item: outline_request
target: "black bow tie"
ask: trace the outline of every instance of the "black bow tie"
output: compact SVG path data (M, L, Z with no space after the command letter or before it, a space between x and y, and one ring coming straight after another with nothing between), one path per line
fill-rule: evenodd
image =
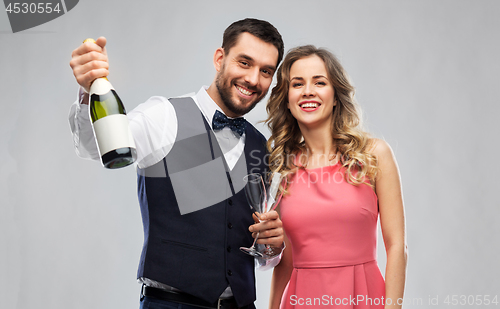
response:
M214 131L221 130L225 127L229 127L232 131L238 134L239 136L243 135L244 131L245 131L246 123L245 119L241 117L239 118L230 119L222 113L220 111L216 110L212 122L212 127Z

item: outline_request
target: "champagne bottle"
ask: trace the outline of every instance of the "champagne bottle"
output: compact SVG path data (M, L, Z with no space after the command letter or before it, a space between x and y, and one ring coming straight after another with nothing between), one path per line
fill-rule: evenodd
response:
M110 169L114 169L124 167L133 163L137 157L135 144L129 126L129 124L125 109L121 101L110 82L105 77L99 78L92 82L89 93L89 111L95 138L97 142L98 148L103 166ZM88 39L83 42L91 41L95 43L94 39Z

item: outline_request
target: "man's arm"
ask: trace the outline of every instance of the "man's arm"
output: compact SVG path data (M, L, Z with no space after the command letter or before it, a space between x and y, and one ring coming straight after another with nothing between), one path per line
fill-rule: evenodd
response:
M109 72L109 66L106 48L105 49L106 42L106 38L100 36L95 43L91 42L82 43L79 47L72 52L72 57L70 64L77 82L88 94L90 86L95 79L108 76ZM88 99L85 103L83 104L88 104Z
M292 245L290 243L286 235L284 237L286 246L283 251L281 260L278 265L274 267L271 284L271 288L269 302L269 309L277 309L280 307L282 298L285 288L289 281L292 273L293 267ZM283 300L286 302L289 300Z
M143 168L153 165L167 155L173 146L177 132L177 119L175 111L172 105L166 98L158 96L154 96L138 106L127 114L129 120L129 124L137 149L137 161L138 167ZM80 88L79 98L71 107L69 117L70 126L73 134L74 145L76 153L82 158L96 160L100 160L99 154L92 127L89 115L88 106L82 100L88 102L88 95Z
M266 213L260 214L259 217L261 222L254 224L249 227L249 231L253 233L252 235L254 238L257 236L257 232L260 232L257 240L257 244L265 244L269 245L274 248L282 248L284 240L284 234L282 226L282 222L280 219L277 211L273 210ZM254 219L257 223L260 220L254 215Z
M79 156L86 159L98 160L100 159L96 141L95 140L89 116L88 103L88 94L84 92L83 88L80 87L77 100L73 104L70 109L69 117L69 121L74 143L75 150L78 155Z
M95 43L89 42L83 43L76 49L72 53L72 58L70 62L71 67L76 80L80 87L77 100L71 107L69 117L70 126L73 135L75 150L80 157L95 160L99 160L99 155L90 120L88 108L89 98L88 92L90 88L91 83L97 78L108 76L109 72L109 67L107 53L105 48L106 40L104 37L99 37Z

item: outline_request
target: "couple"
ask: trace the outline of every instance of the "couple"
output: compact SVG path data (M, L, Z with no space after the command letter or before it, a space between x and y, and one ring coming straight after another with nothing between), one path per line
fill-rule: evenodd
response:
M357 106L353 99L354 90L340 64L330 52L310 46L297 47L288 52L279 68L284 52L281 35L269 22L255 19L244 19L231 24L224 32L222 46L215 51L213 62L217 73L212 83L191 97L170 99L153 97L127 114L137 148L138 193L145 233L145 240L137 278L142 284L140 308L254 308L255 292L254 259L238 250L239 246L248 246L259 231L258 244L269 244L278 255L269 263L274 264L270 308L338 306L348 308L383 308L379 301L389 298L394 301L384 307L400 308L395 300L403 297L406 261L403 203L397 167L390 148L385 142L371 138L361 130ZM98 38L97 44L85 43L74 50L70 64L80 88L78 101L71 106L70 119L77 153L83 157L98 160L99 156L88 115L88 90L93 79L109 75L105 38ZM228 197L208 207L182 215L174 190L176 176L192 169L178 158L204 156L206 164L222 159ZM279 212L273 211L262 215L263 222L255 223L237 176L242 172L279 172L287 176L281 189L285 194L279 206ZM276 71L277 81L267 107L272 136L268 142L251 124L242 119L267 93ZM376 228L379 213L387 254L387 270L384 282L375 260ZM205 174L185 176L194 182ZM191 195L201 195L197 188L190 188ZM354 304L345 300L357 297L359 302ZM193 131L205 133L194 136Z

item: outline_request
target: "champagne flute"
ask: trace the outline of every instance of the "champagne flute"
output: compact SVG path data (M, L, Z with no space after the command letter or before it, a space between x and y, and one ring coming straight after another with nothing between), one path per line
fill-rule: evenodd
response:
M268 209L266 209L266 212L270 211L275 209L279 203L282 197L282 192L277 192L279 191L279 187L282 182L282 177L281 173L277 172L275 172L272 177L271 182L267 191L268 193L267 201L267 205Z
M261 174L256 173L252 173L245 176L244 179L246 182L244 189L247 200L251 208L255 210L257 213L261 213L265 211L267 207L266 203L267 203L266 187L263 179ZM240 247L240 250L245 253L255 257L263 257L263 254L256 249L255 245L259 235L258 232L250 248Z
M279 191L279 187L282 182L282 176L280 172L275 172L272 176L268 189L266 190L268 194L266 198L266 209L263 211L267 212L271 211L275 209L279 203L282 197L283 193ZM263 253L263 257L264 259L272 257L276 255L273 250L270 246L266 244L261 252Z

